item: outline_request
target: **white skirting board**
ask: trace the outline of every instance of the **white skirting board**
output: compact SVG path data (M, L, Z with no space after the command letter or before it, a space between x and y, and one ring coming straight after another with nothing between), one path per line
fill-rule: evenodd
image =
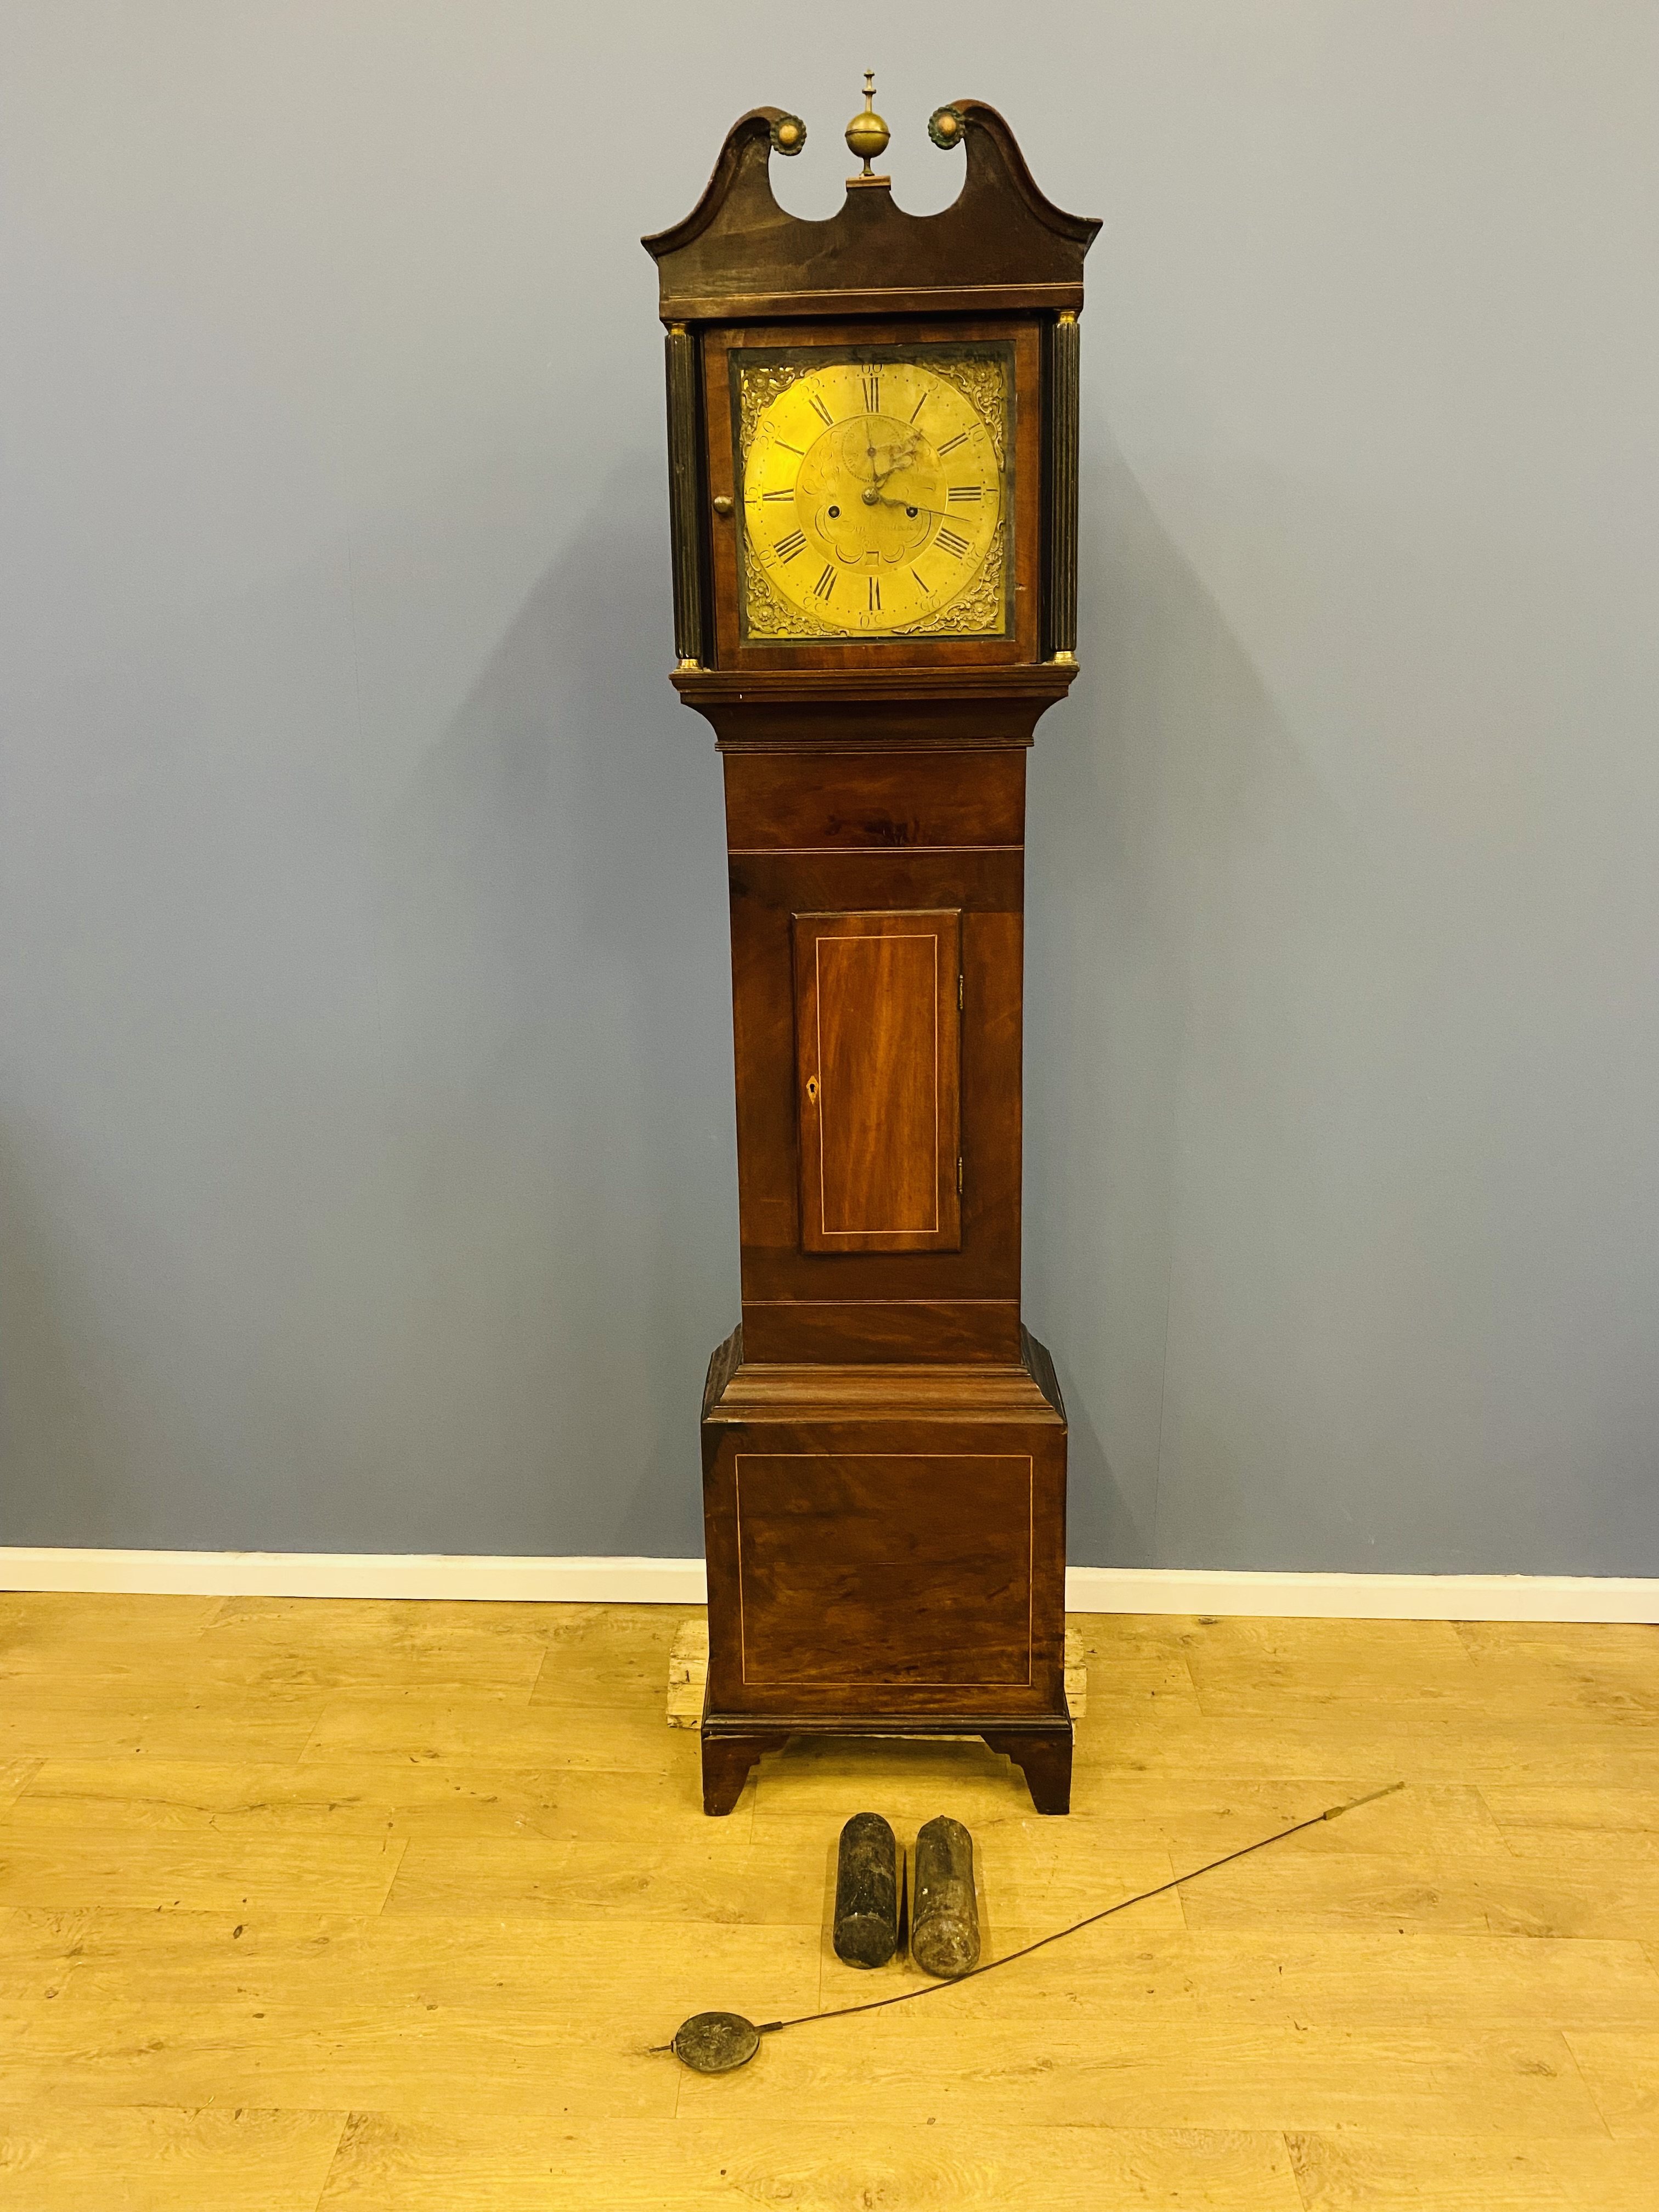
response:
M0 1547L0 1589L219 1595L701 1605L707 1600L702 1559L614 1556L544 1557L132 1550Z
M705 1601L702 1559L611 1556L552 1557L255 1553L0 1547L0 1590L695 1605ZM1066 1578L1067 1610L1079 1613L1577 1622L1659 1623L1659 1577L1311 1572L1183 1569L1073 1567Z

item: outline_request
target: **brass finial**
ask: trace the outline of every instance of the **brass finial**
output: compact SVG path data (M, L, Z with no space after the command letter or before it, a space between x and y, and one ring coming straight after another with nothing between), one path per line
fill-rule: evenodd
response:
M890 134L884 119L874 110L874 71L865 71L865 109L853 118L846 128L845 139L851 153L863 163L861 176L852 182L875 181L870 163L880 156L890 143Z
M948 150L963 143L964 129L963 118L959 108L947 103L935 110L930 118L928 126L929 136L934 145L943 150Z

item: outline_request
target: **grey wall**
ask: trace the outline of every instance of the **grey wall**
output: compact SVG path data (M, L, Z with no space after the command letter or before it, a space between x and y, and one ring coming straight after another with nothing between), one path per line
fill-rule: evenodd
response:
M735 1214L719 785L708 731L672 697L659 342L641 233L690 209L727 123L760 99L797 106L813 137L780 186L802 213L836 204L860 70L878 64L902 202L942 205L960 173L922 135L931 106L964 92L1001 104L1057 200L1104 216L1086 316L1085 675L1035 756L1028 1060L1028 1315L1058 1354L1074 1419L1074 1557L1088 1562L1659 1571L1659 684L1655 9L1620 0L855 6L836 11L482 0L11 2L0 28L0 719L2 1541L681 1554L698 1547L694 1422L702 1361L736 1314Z

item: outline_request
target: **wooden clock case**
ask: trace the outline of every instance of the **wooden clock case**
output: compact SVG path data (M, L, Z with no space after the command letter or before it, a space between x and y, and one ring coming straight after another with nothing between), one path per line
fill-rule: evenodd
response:
M730 131L705 194L685 222L643 242L658 264L666 349L678 694L714 726L725 772L732 930L742 1279L742 1323L712 1357L702 1410L710 1660L702 1740L705 1810L730 1811L756 1759L795 1735L978 1735L1022 1765L1039 1811L1068 1809L1073 1731L1062 1683L1066 1422L1051 1361L1019 1320L1024 763L1036 720L1075 676L1078 351L1083 259L1099 225L1048 203L996 111L965 100L939 112L967 149L963 191L947 210L918 219L895 208L884 179L854 179L836 217L807 222L777 206L768 165L789 117L759 108ZM726 357L732 348L995 341L1012 354L1012 597L1005 635L755 644L741 634L738 540L743 525Z

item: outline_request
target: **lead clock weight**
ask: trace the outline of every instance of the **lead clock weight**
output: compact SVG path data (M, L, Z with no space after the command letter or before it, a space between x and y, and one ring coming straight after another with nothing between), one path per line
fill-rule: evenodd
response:
M885 1819L876 1812L855 1814L843 1826L839 1843L833 1938L836 1955L848 1964L872 1968L887 1965L897 1948L902 1887L901 1863L894 1832Z

